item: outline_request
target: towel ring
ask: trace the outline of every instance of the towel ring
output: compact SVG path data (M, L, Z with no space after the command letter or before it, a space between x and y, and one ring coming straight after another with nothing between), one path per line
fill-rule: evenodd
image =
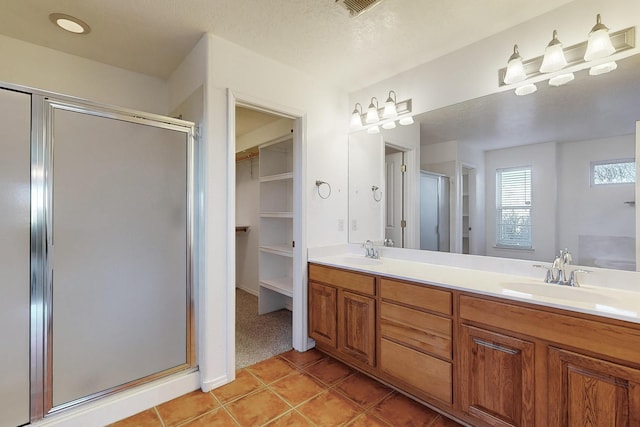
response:
M315 184L317 188L317 190L319 197L323 199L327 199L330 197L331 193L331 188L330 184L324 181L318 180L316 180ZM326 185L328 188L328 193L325 195L327 196L323 196L320 190L320 188L322 185Z
M378 198L376 195L376 191L379 190L379 187L374 185L371 189L372 191L373 198L376 202L380 202L382 198L382 191L380 191Z

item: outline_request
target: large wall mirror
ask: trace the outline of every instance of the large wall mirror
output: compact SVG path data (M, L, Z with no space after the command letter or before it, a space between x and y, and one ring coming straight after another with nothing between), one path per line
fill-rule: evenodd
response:
M562 87L550 87L546 81L540 82L536 93L519 97L509 90L424 113L415 117L417 137L400 127L374 135L362 131L351 135L349 145L349 241L354 244L369 239L381 241L388 237L396 222L405 225L400 239L394 239L395 246L550 262L560 248L570 248L575 264L614 269L637 270L636 254L637 220L635 177L637 166L635 159L640 139L636 135L636 122L640 120L640 54L618 61L617 71L590 77L587 70L577 72L574 81ZM394 179L393 154L409 157L407 173ZM631 183L608 182L632 179ZM412 150L417 139L419 150ZM397 179L404 180L402 188Z

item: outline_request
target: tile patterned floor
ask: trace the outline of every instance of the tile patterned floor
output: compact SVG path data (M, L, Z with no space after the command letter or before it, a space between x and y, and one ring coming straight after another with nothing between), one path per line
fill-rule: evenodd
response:
M460 425L421 405L316 350L300 353L292 350L285 353L238 371L234 382L207 393L195 391L111 425L111 427L175 427L230 426L252 427L257 426L317 426L386 427L395 426L459 427Z

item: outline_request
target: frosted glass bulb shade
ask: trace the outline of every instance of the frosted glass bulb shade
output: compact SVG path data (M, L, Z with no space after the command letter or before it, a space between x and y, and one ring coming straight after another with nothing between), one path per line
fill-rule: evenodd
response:
M383 117L386 118L393 118L397 117L397 111L396 104L390 97L385 103L385 105L383 113Z
M410 125L414 123L412 116L407 116L409 117L404 117L399 120L399 124L404 126L405 125Z
M601 64L591 67L589 71L589 75L594 76L595 76L607 73L617 69L617 63L614 61L613 61Z
M544 73L548 73L557 71L561 69L567 65L567 62L563 50L561 43L556 45L550 46L546 48L542 64L540 68L540 72Z
M387 129L387 130L396 128L396 126L395 121L389 121L391 122L384 123L382 126L383 129Z
M598 13L597 18L597 22L589 34L588 39L586 52L584 58L585 61L590 61L607 57L614 53L616 51L611 42L608 28L602 24L600 15Z
M552 77L549 81L549 85L554 87L561 86L568 83L573 80L574 80L575 77L573 73L564 73L566 74L561 74L557 76Z
M367 133L370 134L376 134L380 133L380 130L378 126L376 125L377 126L373 126L367 129Z
M365 120L368 124L377 122L379 119L378 113L376 107L372 104L370 104L367 111L366 120Z
M358 129L362 127L363 126L362 119L362 118L358 110L356 108L352 114L350 124L350 128L353 129Z
M519 96L522 96L534 93L538 90L535 84L526 84L515 89L515 94Z
M542 73L548 73L558 71L567 65L567 63L561 42L557 39L557 31L554 30L552 39L546 48L542 63L539 71Z
M526 79L526 75L523 64L522 59L519 54L517 45L514 45L514 52L511 56L508 61L507 67L503 81L506 84L518 83Z

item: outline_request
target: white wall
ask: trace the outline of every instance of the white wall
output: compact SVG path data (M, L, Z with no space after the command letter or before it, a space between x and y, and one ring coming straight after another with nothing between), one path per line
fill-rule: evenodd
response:
M557 242L556 208L557 204L557 179L556 142L535 144L490 151L485 152L486 190L486 255L493 256L551 262L558 249ZM532 209L531 213L533 250L514 250L495 247L496 226L495 222L496 214L496 170L503 168L521 167L522 166L531 166L532 186Z
M349 104L352 109L356 102L362 102L373 96L380 98L390 90L395 90L399 99L412 98L414 115L503 90L512 90L506 87L498 88L498 70L506 66L507 59L513 51L513 45L517 43L524 60L543 55L546 46L554 29L558 30L564 45L568 46L585 41L598 13L602 15L603 21L613 32L631 26L640 26L640 2L633 0L581 0L569 3L522 24L477 42L459 50L352 93L349 97ZM636 47L619 56L623 57L640 52L640 33L636 31Z
M129 71L101 63L0 35L0 55L2 62L0 69L0 81L21 85L82 98L92 101L164 115L168 114L168 88L166 82L157 78Z
M625 159L635 157L635 135L625 135L610 138L559 144L558 199L559 203L558 216L559 220L558 237L559 247L570 249L576 262L582 265L592 265L594 258L604 258L612 260L635 260L635 252L632 241L635 237L635 219L636 209L623 202L635 200L635 185L627 184L590 186L590 166L592 161ZM585 237L580 242L579 236Z
M244 290L257 296L259 291L258 280L258 253L260 228L259 205L260 194L259 181L259 162L256 157L238 162L236 166L236 224L249 226L248 232L236 232L236 287Z

